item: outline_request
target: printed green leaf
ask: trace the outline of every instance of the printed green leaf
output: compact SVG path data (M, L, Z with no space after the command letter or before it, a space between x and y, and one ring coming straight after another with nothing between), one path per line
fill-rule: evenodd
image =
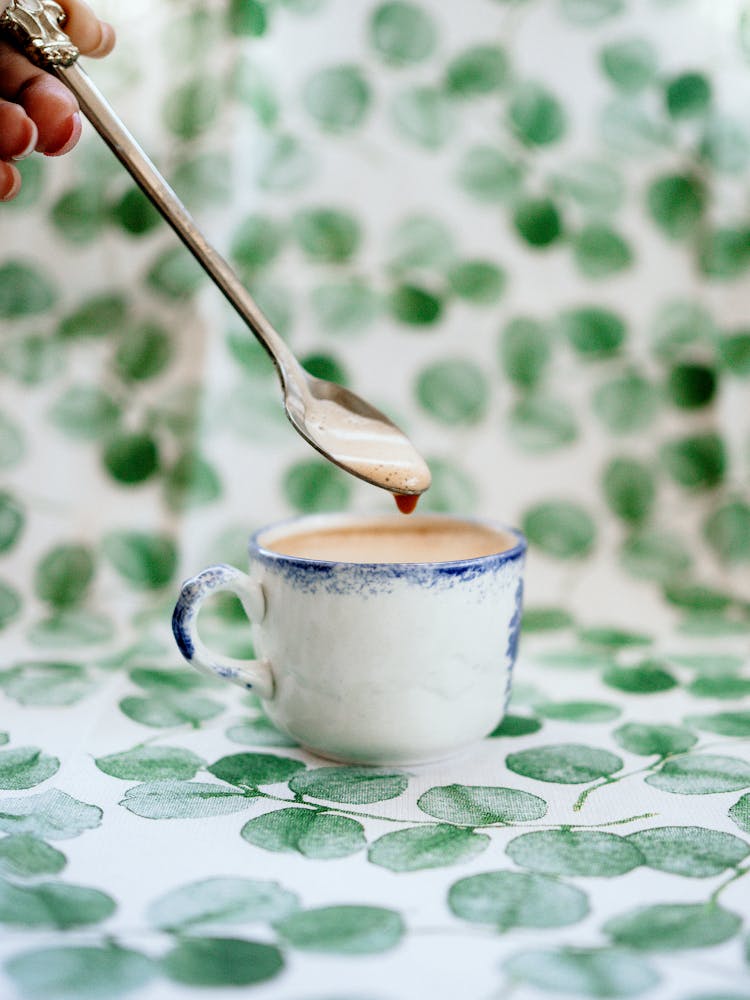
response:
M585 211L598 214L612 212L622 205L625 194L625 184L621 175L613 166L606 162L597 160L576 160L558 169L551 177L552 188L556 193L573 200Z
M504 962L504 969L511 977L545 991L597 998L618 998L639 995L653 988L659 981L659 974L642 959L628 950L611 948L584 948L564 947L556 950L529 950L515 954Z
M241 831L241 836L250 844L274 852L297 852L310 859L327 860L350 856L366 846L364 827L355 820L340 815L324 813L302 807L280 809L260 815L248 821Z
M627 572L636 577L660 581L669 581L688 571L692 561L692 555L685 543L677 536L667 532L648 532L644 531L634 535L624 541L620 553L620 560L623 567Z
M230 158L225 151L206 151L182 160L177 163L172 174L172 186L186 205L194 211L225 204L231 196L230 178L231 174ZM242 99L239 74L235 73L233 81L238 98Z
M46 840L70 839L77 836L86 830L99 827L102 817L102 810L97 806L80 801L56 789L50 790L21 798L0 799L0 830L12 834L28 834Z
M441 423L452 425L472 425L478 423L484 416L489 400L489 384L481 368L471 361L459 357L434 362L420 372L416 384L416 395L423 409Z
M26 451L25 439L19 427L0 410L0 469L10 468L18 463Z
M723 227L717 229L701 231L698 260L700 271L708 277L723 280L733 280L743 273L750 265L750 232L744 228Z
M27 637L30 642L38 647L59 650L102 643L111 640L114 635L114 626L112 620L104 615L78 608L61 610L51 617L35 623L28 630Z
M286 782L294 775L306 769L303 762L290 758L260 753L241 753L223 757L206 769L219 779L239 787L249 787Z
M7 695L23 705L45 707L75 704L93 690L93 683L82 666L76 663L33 661L28 661L17 665L7 671L0 673L0 685Z
M312 291L310 300L317 324L323 333L346 334L359 332L372 323L379 313L381 304L378 294L360 279L351 279L343 282L333 282L319 286Z
M28 834L18 834L0 838L0 874L18 878L33 878L43 875L56 875L65 867L67 860L64 854L41 840Z
M648 105L632 98L627 94L602 108L599 120L599 131L602 139L615 155L637 157L643 159L654 156L672 143L674 139L672 127L661 116L654 113Z
M723 480L727 461L724 441L717 432L704 432L666 443L660 450L660 461L667 474L679 485L690 490L711 489Z
M140 236L150 232L161 223L161 216L148 198L136 187L130 187L116 203L111 208L111 219L131 236Z
M688 795L701 794L709 794L739 790L750 786L750 764L737 758L707 754L692 754L672 760L667 760L659 771L645 778L647 783L665 792Z
M750 833L750 792L740 798L728 811L728 816L739 828L745 832Z
M370 87L361 69L353 65L342 65L322 69L313 74L306 82L303 92L303 102L308 112L322 127L335 132L345 132L357 127L365 119L371 100Z
M311 259L318 262L339 263L346 261L355 253L361 238L360 227L355 217L348 213L332 208L303 209L296 213L292 221L292 232L303 252Z
M420 810L440 820L455 824L475 827L531 821L543 817L547 811L546 800L527 792L502 786L474 786L453 784L445 786L436 786L425 791L416 802Z
M443 867L471 859L484 851L489 846L490 837L446 824L438 824L402 829L382 836L372 844L368 852L368 860L374 864L395 872L404 872Z
M283 942L291 947L304 951L346 955L375 954L388 951L399 943L405 932L403 920L398 912L385 908L369 906L343 905L316 908L295 913L276 924L276 930Z
M432 474L432 485L421 501L420 510L439 513L461 513L465 515L475 509L478 501L478 489L473 479L459 466L442 458L428 456L427 461Z
M750 159L750 138L745 122L728 116L711 112L707 117L699 149L699 155L709 167L722 174L738 174L745 170Z
M602 702L579 700L581 701L542 702L536 706L537 713L545 718L571 722L596 723L611 721L619 716L622 710L617 706Z
M93 579L95 568L95 559L93 551L89 547L79 544L67 544L57 546L46 553L36 566L34 579L35 591L39 598L57 608L69 607L80 603L85 596Z
M569 611L562 608L550 607L531 607L523 610L522 630L529 632L538 632L555 631L567 628L573 624L573 618Z
M667 826L638 831L626 838L640 850L647 866L654 869L693 878L700 878L718 875L728 868L734 868L750 854L750 846L743 840L730 834L698 826Z
M658 67L658 54L652 42L647 39L637 37L611 43L601 50L600 61L604 72L617 89L626 94L637 93L654 81Z
M153 475L159 467L159 454L157 442L150 434L141 432L112 434L107 442L103 455L103 461L106 469L113 478L121 483L129 485L139 484Z
M643 858L637 847L621 836L597 831L564 830L537 831L521 835L510 842L506 848L506 853L518 865L541 874L554 875L596 877L614 877L625 873L643 864Z
M391 235L389 242L389 268L395 272L408 271L415 269L439 270L449 267L455 257L454 236L449 227L439 219L425 214L409 215L400 221Z
M218 81L201 72L200 78L192 79L178 85L167 96L163 106L163 117L165 125L175 137L185 140L194 139L204 132L216 118L220 100L220 87Z
M582 784L610 775L623 767L623 761L617 756L605 750L578 744L559 744L543 747L538 747L508 755L506 765L511 771L536 780L564 784Z
M248 794L237 792L218 784L187 781L163 780L140 784L128 789L120 804L135 815L150 819L170 819L203 818L234 813L248 808Z
M13 260L0 266L0 319L10 320L46 312L54 305L58 295L57 290L49 278L33 261Z
M592 399L592 409L595 415L615 435L631 433L645 429L651 424L659 406L659 394L655 386L635 371L631 371L604 383L595 390Z
M437 88L429 86L413 86L403 90L396 95L391 104L391 117L398 134L403 138L427 150L435 150L441 148L454 133L457 125L454 107L444 92Z
M279 116L279 99L274 86L274 81L270 79L263 66L249 58L246 52L241 52L232 69L229 82L231 92L237 100L252 110L259 124L266 128L270 128L277 123ZM225 181L222 192L222 202L228 201L231 195L231 186ZM202 185L202 170L195 179L196 196L200 197L199 190ZM180 188L175 177L175 188L180 194ZM213 174L214 170L205 172Z
M517 400L508 416L508 432L513 443L522 450L534 453L542 453L562 447L576 440L578 432L574 411L567 401L538 392L534 392Z
M600 223L590 223L573 236L572 243L574 260L580 272L586 277L596 280L607 277L628 268L633 263L633 253L629 245L623 237L608 226Z
M715 903L702 904L662 904L640 907L607 921L604 926L604 931L616 944L642 951L672 951L713 946L730 939L738 932L742 923L740 917Z
M161 252L154 260L146 276L146 285L155 292L168 300L177 301L191 297L206 279L206 275L186 249L181 246L175 246Z
M10 551L18 540L23 530L25 522L25 513L20 501L7 491L0 491L0 554Z
M562 138L567 126L565 111L555 96L539 83L529 81L517 85L512 92L508 108L508 120L511 127L524 143L531 146L541 146L553 143Z
M97 440L111 434L119 419L121 411L119 405L103 390L96 386L79 383L68 388L50 409L49 416L52 423L69 436L86 440Z
M507 81L509 70L508 58L504 50L494 45L476 45L463 51L449 63L446 70L444 87L453 97L468 98L487 94L502 88Z
M21 887L0 880L0 923L28 927L53 927L61 929L98 923L111 915L116 907L115 901L107 894L94 889L60 883L49 882L29 887Z
M480 202L496 202L508 199L516 194L521 185L524 170L520 164L509 159L506 153L492 146L476 145L469 148L460 161L457 176L458 183L465 193Z
M295 894L281 887L277 882L238 878L216 877L189 883L162 896L148 906L148 920L153 927L170 932L194 933L212 929L216 925L255 922L272 922L282 919L298 908L298 900Z
M730 676L711 676L707 677L698 677L689 684L688 690L693 696L730 700L735 701L744 697L750 693L750 678L742 678Z
M289 782L290 789L298 794L328 801L361 805L396 798L404 792L408 785L408 776L389 769L369 767L350 767L321 767L296 774Z
M257 185L264 191L285 193L299 190L309 182L316 170L316 162L310 149L302 140L292 135L282 133L270 139L260 163L256 176Z
M160 669L149 667L137 667L129 671L129 677L137 685L154 694L189 691L212 684L213 678L199 673L192 668L178 669Z
M578 630L578 638L586 644L607 649L618 649L650 645L653 641L651 636L642 633L629 631L622 629L603 626L582 629Z
M138 589L154 590L164 586L169 583L175 573L177 561L177 550L173 539L167 535L151 534L138 531L119 531L106 535L103 542L103 553L122 577Z
M597 360L609 358L617 354L625 341L626 329L623 319L609 310L598 307L584 307L563 312L559 318L560 331L579 355L586 360Z
M306 513L341 510L348 506L351 492L351 479L328 462L316 459L306 459L298 462L288 468L284 476L283 485L284 494L288 502L295 510Z
M388 302L391 311L396 319L411 326L426 326L437 322L440 318L444 304L439 297L427 289L414 284L401 284L396 287L389 297Z
M750 560L750 506L740 500L734 500L720 506L704 522L703 533L708 543L721 560L727 563L745 562Z
M128 304L124 296L115 290L94 295L84 300L74 311L63 318L58 327L58 335L64 339L80 337L106 337L122 331L127 320Z
M227 738L233 742L253 746L294 747L298 745L295 740L275 727L271 721L263 716L229 727L226 733Z
M175 463L168 471L165 481L165 495L168 506L175 512L211 503L221 496L222 486L217 470L209 461L196 452L190 450L180 455Z
M691 715L686 717L685 722L690 725L700 730L716 733L727 736L744 738L750 736L750 711L737 711L735 712L723 712L707 715Z
M621 667L615 664L608 666L602 676L603 682L610 687L633 694L655 694L669 690L677 685L677 681L669 671L664 668L660 661L652 660L645 660L640 663L631 667Z
M57 339L50 335L39 333L19 333L12 334L8 331L4 335L3 353L0 359L0 369L22 384L31 386L43 383L58 375L65 370L65 357L61 345ZM732 357L729 351L727 358Z
M503 932L516 928L546 928L566 926L580 921L589 911L588 899L585 893L556 879L542 875L503 871L496 871L470 876L451 885L448 895L448 905L455 916L472 923L489 924Z
M98 186L89 184L79 184L64 191L52 204L50 212L51 221L62 237L70 243L84 245L91 242L98 237L109 220L111 213L101 190Z
M568 559L586 556L594 545L596 532L594 521L588 513L578 505L568 501L551 500L539 504L526 511L523 518L523 530L532 545L536 545L546 554L559 559Z
M590 27L602 23L623 12L625 8L624 0L561 0L562 13L567 20L576 25Z
M523 388L532 388L540 382L550 361L552 351L551 338L547 328L544 324L528 317L518 317L507 324L502 333L499 348L500 363L505 374L513 383Z
M172 344L168 333L164 328L154 322L146 321L129 327L116 351L114 361L115 369L122 379L133 381L144 381L161 374L168 365L172 356Z
M144 725L159 728L183 725L187 723L196 726L219 715L225 708L222 704L211 699L193 694L176 692L170 693L165 693L148 697L128 696L120 701L119 706L122 712L134 721Z
M233 262L247 275L268 266L278 255L283 245L286 235L284 227L274 219L262 214L254 213L242 220L232 234L230 254Z
M266 0L230 0L227 12L227 21L229 30L232 35L243 37L259 37L265 34L268 27L268 5Z
M376 52L387 62L396 65L408 65L421 62L431 55L437 45L437 31L432 19L424 9L416 4L396 0L378 5L371 17L369 26L371 43Z
M613 736L618 745L629 752L644 756L656 755L663 756L670 754L682 753L692 748L697 741L697 737L689 729L667 724L646 724L628 723L615 730Z
M688 72L674 78L668 82L665 92L667 109L671 117L677 119L691 118L702 115L709 105L711 98L711 85L707 78L702 74L695 72Z
M532 734L539 731L543 724L536 718L512 714L506 714L502 720L494 730L489 734L490 738L519 737Z
M281 973L284 963L281 952L273 945L241 939L211 937L207 938L183 938L161 959L160 966L165 975L172 981L196 987L228 987L245 986L268 981Z
M125 995L143 987L156 975L157 965L152 959L141 953L110 944L105 946L51 947L24 951L15 955L5 963L5 971L27 1000L107 1000Z
M543 248L552 244L561 236L563 228L562 218L556 204L552 199L545 197L526 198L516 203L513 216L513 224L520 237L527 243L536 248Z
M97 758L94 763L103 772L113 777L144 782L164 779L189 780L203 767L205 762L191 751L180 747L158 746L141 746L129 751Z
M666 385L666 390L671 402L682 409L695 409L708 405L714 397L717 389L717 379L713 368L705 364L689 363L681 363L673 366L669 373Z
M0 788L14 790L30 788L42 783L58 771L61 762L57 758L43 753L39 747L26 746L0 752Z
M489 261L478 259L474 260L459 261L449 269L448 278L452 291L458 296L476 305L486 305L495 303L501 296L506 283L506 273L496 265Z
M699 225L707 203L707 195L702 181L693 175L668 175L656 179L650 186L647 193L647 203L650 216L663 232L672 239L682 239L694 233Z

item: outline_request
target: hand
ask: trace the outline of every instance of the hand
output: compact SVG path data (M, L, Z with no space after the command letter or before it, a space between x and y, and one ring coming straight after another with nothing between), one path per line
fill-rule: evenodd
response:
M0 201L10 200L18 194L21 186L21 176L11 161L27 156L36 150L47 156L58 156L72 149L80 137L82 125L76 99L60 80L34 65L7 42L0 40ZM99 20L84 0L59 0L68 15L63 28L82 54L96 58L107 55L114 47L115 35L112 26ZM10 0L0 0L0 14L8 5Z

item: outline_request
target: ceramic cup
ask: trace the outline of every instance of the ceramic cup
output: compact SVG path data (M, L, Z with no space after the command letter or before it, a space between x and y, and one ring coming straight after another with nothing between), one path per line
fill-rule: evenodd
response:
M449 562L375 563L333 562L279 554L271 547L284 536L345 526L364 526L404 519L402 514L372 517L332 514L299 518L262 529L249 542L250 575L228 565L211 566L184 584L173 617L173 632L184 658L195 667L253 690L263 701L266 714L279 728L316 754L336 760L366 764L416 764L449 757L489 734L501 720L508 700L520 626L526 541L518 531L488 522L474 522L506 535L509 548L497 554ZM238 595L251 622L256 660L237 660L214 653L201 642L197 629L197 614L205 598L222 590ZM446 527L462 522L447 516L428 517Z

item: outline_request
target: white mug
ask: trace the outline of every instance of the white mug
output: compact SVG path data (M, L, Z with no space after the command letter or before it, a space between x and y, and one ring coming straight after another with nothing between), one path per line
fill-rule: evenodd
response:
M496 554L450 562L374 563L333 562L280 554L271 546L287 535L344 527L367 527L403 519L403 515L366 516L326 514L299 518L261 529L249 540L250 576L228 565L211 566L184 584L173 617L173 633L184 658L197 668L253 690L263 701L266 714L281 730L318 755L340 761L364 764L417 764L449 757L489 734L500 721L507 706L520 626L526 541L518 531L488 522L471 522L505 535L509 547ZM257 660L237 660L211 652L199 639L196 618L203 600L221 590L237 594L250 620ZM467 523L443 514L428 518L446 525Z

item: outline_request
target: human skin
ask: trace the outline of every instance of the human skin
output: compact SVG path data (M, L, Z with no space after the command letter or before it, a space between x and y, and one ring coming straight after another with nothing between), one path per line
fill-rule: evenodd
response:
M59 156L74 148L81 134L82 124L76 99L61 81L34 65L7 42L0 40L0 201L9 201L20 192L21 177L13 162L37 151L47 156ZM95 58L106 56L114 47L115 33L110 24L100 21L84 0L58 0L68 16L63 28L83 55ZM0 0L0 14L8 5L11 0Z

